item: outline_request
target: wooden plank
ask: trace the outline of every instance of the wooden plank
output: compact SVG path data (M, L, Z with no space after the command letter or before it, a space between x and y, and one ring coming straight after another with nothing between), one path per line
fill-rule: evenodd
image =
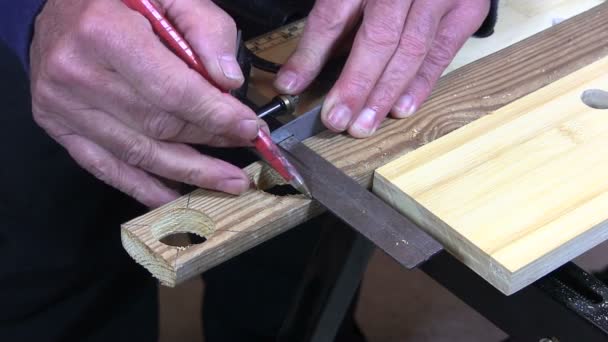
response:
M361 140L326 132L305 141L307 145L366 187L371 187L372 174L375 169L488 113L505 105L601 58L608 54L608 6L603 5L492 55L450 73L441 79L431 97L415 117L402 120L387 120L373 137ZM132 257L147 268L165 285L175 285L243 252L307 220L322 211L316 204L300 196L278 197L262 191L251 191L239 197L202 190L198 190L171 203L122 225L123 245ZM181 229L200 233L208 239L205 243L184 248L167 246L157 240L172 230ZM272 184L270 173L256 162L245 169L262 188L265 184ZM170 216L191 215L188 226L178 226L179 218ZM165 225L172 225L170 230Z
M372 190L441 242L446 249L505 294L512 294L608 238L608 153L608 110L594 109L583 103L581 94L590 89L608 89L608 57L600 60L443 137L376 170Z

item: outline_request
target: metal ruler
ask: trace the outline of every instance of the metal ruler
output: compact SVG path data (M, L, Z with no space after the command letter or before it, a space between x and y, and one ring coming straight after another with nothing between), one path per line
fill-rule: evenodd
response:
M411 269L424 262L441 250L442 246L410 220L362 186L301 142L305 139L326 130L320 119L320 105L318 107L300 116L272 132L272 139L286 152L289 159L301 173L314 199L320 203L329 211L369 240L405 267Z
M251 52L256 53L284 44L289 41L300 37L306 22L306 19L301 19L278 29L250 40L245 43L246 46Z
M311 191L312 197L337 217L388 254L405 267L410 269L427 260L441 250L442 246L408 219L315 152L300 142L319 133L326 129L320 119L320 105L313 109L273 131L272 138L286 153L287 158L297 167ZM257 53L280 46L300 37L306 21L301 20L249 41L246 45L251 52Z

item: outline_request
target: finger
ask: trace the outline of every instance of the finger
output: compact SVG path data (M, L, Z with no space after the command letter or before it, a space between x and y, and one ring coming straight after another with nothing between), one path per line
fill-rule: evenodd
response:
M146 101L126 82L118 74L105 70L95 72L93 68L89 68L89 78L96 80L94 85L84 84L79 87L72 88L73 93L86 100L96 108L110 114L123 123L136 131L154 139L167 141L200 144L218 147L231 147L244 145L241 140L210 133L197 126L161 109ZM246 142L251 146L251 142Z
M432 46L416 75L405 90L392 108L392 116L396 118L403 118L414 114L431 93L436 83L457 53L467 40L477 29L487 14L487 10L483 5L488 3L484 1L478 5L471 4L471 8L456 8L449 12L442 20L440 24Z
M338 80L328 94L322 109L322 119L327 127L337 132L345 131L355 118L361 116L367 120L371 116L369 112L360 113L365 102L381 75L386 65L398 46L399 40L410 5L411 1L388 0L382 1L369 2L365 10L363 21L356 36L350 55Z
M302 92L316 77L327 60L338 41L346 34L355 23L361 10L359 0L344 1L322 0L316 2L309 15L301 38L296 49L284 64L277 76L274 86L282 93L295 94Z
M388 63L381 77L367 100L363 110L348 131L352 136L362 138L372 135L398 98L412 80L425 59L435 37L441 18L449 9L446 1L439 1L431 4L425 1L414 1L408 14L406 23L397 48L394 54Z
M174 200L178 198L179 194L166 186L159 181L142 170L130 166L119 160L110 153L101 147L87 139L77 135L63 135L57 141L66 148L71 156L80 166L102 181L134 198L141 203L151 208L155 208Z
M212 2L207 0L188 0L170 1L164 0L167 16L171 19L193 48L200 58L211 78L224 89L231 89L238 88L245 80L236 58L236 26L234 20L226 13Z
M254 139L258 131L256 117L252 110L228 94L224 94L211 85L165 47L155 35L144 17L118 2L112 2L102 9L110 11L114 7L115 24L111 29L102 21L91 16L90 21L83 30L88 33L84 34L83 44L88 44L101 55L108 68L117 72L147 101L159 108L199 127L208 133L241 139L244 143Z
M81 111L87 118L86 122L81 124L78 131L106 149L119 159L131 166L145 170L158 176L203 188L235 194L240 194L249 188L250 182L247 175L240 169L226 162L203 155L192 148L182 144L156 141L138 133L122 124L117 120L105 113L95 110L90 110L85 112ZM100 125L104 125L104 129L100 130Z

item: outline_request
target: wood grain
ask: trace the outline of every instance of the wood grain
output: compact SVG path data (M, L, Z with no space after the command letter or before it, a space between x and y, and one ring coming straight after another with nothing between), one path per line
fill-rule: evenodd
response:
M608 55L608 6L601 5L582 14L494 54L451 72L440 80L433 94L415 117L402 120L386 120L373 138L361 140L325 132L306 140L307 145L366 187L370 187L373 170L470 122L601 58ZM147 268L165 285L175 285L241 253L311 218L324 210L316 204L300 196L279 197L260 191L253 190L239 197L202 190L198 190L171 203L122 225L123 245L133 258ZM213 222L213 233L206 235L207 242L185 248L170 247L159 242L159 234L152 231L151 225L183 206L199 211ZM268 173L256 162L245 169L254 179L268 178Z
M582 94L588 89L608 89L608 58L604 58L453 132L376 170L372 190L441 242L444 247L505 294L512 294L608 238L608 153L608 112L589 107L582 101Z

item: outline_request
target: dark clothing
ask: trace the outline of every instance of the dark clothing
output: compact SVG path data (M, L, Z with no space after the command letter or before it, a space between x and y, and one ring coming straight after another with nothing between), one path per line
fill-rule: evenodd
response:
M37 15L45 2L45 0L0 0L0 38L17 56L23 67L29 71L29 47L33 31L33 24Z
M0 258L4 263L0 273L0 341L157 341L157 282L144 269L131 260L122 248L119 233L120 224L143 213L144 209L133 200L99 181L78 166L63 148L46 135L32 120L27 72L29 47L34 19L43 4L42 0L3 0L0 4L0 37L8 46L0 46L0 102L3 108L0 117L0 193ZM280 326L318 235L318 222L313 220L205 273L206 295L204 306L206 342L268 341ZM496 15L493 11L477 36L484 36L491 32Z
M154 341L157 333L156 281L144 270L133 262L121 247L119 225L145 210L128 197L98 181L75 163L61 146L52 140L32 119L27 79L16 58L0 45L0 102L2 106L0 117L0 144L2 163L0 167L0 258L3 262L0 277L0 341L83 341ZM136 320L145 321L149 329L133 329L130 325Z
M29 46L33 32L33 23L45 0L21 0L17 1L3 0L0 3L0 38L18 57L25 69L29 71ZM250 25L255 26L258 31L261 26L265 32L281 24L281 20L289 20L296 16L303 15L302 11L308 10L312 1L274 0L269 0L252 2L251 0L216 0L216 2L233 15L236 20L244 23L248 20ZM490 12L480 29L475 33L475 37L486 37L492 34L497 18L498 0L491 0ZM258 5L265 2L273 4L262 7ZM244 10L239 10L243 7L249 7ZM255 32L255 36L262 32ZM259 7L263 10L255 10ZM248 30L248 34L254 30ZM271 25L262 25L269 23ZM284 9L289 8L293 10Z

